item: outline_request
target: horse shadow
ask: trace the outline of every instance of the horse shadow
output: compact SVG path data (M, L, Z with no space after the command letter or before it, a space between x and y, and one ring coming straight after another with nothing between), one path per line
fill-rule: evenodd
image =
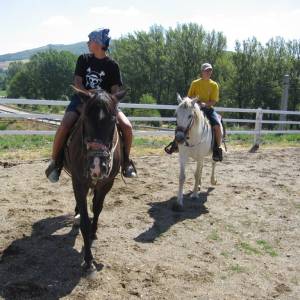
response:
M194 219L200 216L209 212L205 205L204 205L207 200L209 193L215 188L208 188L207 192L199 192L199 199L194 199L189 197L191 193L184 195L184 207L183 211L176 211L172 208L177 199L176 197L172 197L164 202L158 202L148 203L151 207L148 211L149 215L155 220L151 228L142 233L133 240L143 243L150 243L155 241L160 236L164 233L169 230L169 228L175 224L183 221L187 219Z
M13 241L2 253L0 260L0 296L4 299L58 299L67 295L75 288L83 274L80 265L82 261L82 253L78 252L74 247L75 241L80 229L73 226L73 221L71 217L65 215L56 217L43 219L33 224L31 236L23 235L23 238Z

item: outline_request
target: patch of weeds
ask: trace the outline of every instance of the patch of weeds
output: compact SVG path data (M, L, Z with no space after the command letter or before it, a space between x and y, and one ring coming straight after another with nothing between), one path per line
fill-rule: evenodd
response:
M228 232L232 233L237 234L239 233L235 228L233 225L229 224L227 224L226 226L225 224L225 228Z
M219 233L215 230L213 231L212 231L208 237L209 240L220 241L222 240L218 234Z
M271 256L274 257L278 256L277 252L273 249L273 248L267 241L261 240L257 240L256 243L261 247L263 251L267 253Z
M219 254L221 255L225 257L225 258L229 258L230 255L229 252L225 251L223 251Z
M292 276L291 283L292 283L298 286L299 285L299 281L297 277L295 275L293 278Z
M234 265L231 265L230 268L231 271L237 273L243 273L247 272L247 269L246 268L241 266L238 264Z
M245 252L246 254L250 254L251 255L253 254L258 255L262 253L256 248L252 246L248 243L244 242L242 242L239 244L239 248Z

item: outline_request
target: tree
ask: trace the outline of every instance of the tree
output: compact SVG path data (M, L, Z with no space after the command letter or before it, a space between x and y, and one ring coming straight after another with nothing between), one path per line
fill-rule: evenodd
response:
M33 56L30 61L16 71L12 76L8 82L9 87L8 92L8 97L25 97L29 98L58 99L71 95L72 91L70 85L72 82L76 59L76 56L69 52L65 51L60 51L51 50L39 53Z

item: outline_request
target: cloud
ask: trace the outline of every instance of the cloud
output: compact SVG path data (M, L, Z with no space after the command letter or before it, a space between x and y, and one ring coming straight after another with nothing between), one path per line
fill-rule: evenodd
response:
M51 17L44 21L42 24L43 27L57 27L66 26L70 26L72 25L72 21L66 17L64 16L51 16Z
M115 16L130 17L137 16L141 15L141 12L135 8L133 7L131 7L127 9L122 10L118 9L113 9L106 6L101 6L103 7L95 7L90 9L90 13L99 15L110 16Z

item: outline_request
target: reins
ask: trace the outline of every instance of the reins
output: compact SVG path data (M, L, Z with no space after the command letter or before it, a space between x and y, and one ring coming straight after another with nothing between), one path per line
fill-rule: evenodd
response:
M196 147L202 143L202 139L203 133L200 137L200 141L198 143L190 145L188 141L189 137L188 135L190 131L191 130L194 123L195 117L196 112L194 112L193 118L191 120L189 124L185 130L183 127L176 127L175 134L177 131L181 131L183 132L185 137L183 146L190 148ZM204 129L209 130L209 127L204 124L203 127Z

